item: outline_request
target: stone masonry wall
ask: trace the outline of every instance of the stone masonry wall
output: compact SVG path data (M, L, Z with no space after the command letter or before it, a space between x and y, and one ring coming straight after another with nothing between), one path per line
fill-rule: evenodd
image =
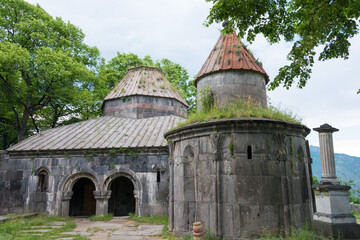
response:
M26 189L26 187L23 183L25 178L27 177L27 173L21 166L21 162L17 161L10 161L9 156L6 151L0 151L0 214L19 213L23 211L24 202L23 199L23 193Z
M211 74L200 79L197 85L197 103L198 109L201 109L202 104L201 101L201 92L203 88L208 86L214 95L216 102L218 106L225 106L231 102L235 102L240 98L245 101L248 101L251 95L251 100L260 103L263 107L267 107L267 102L265 86L265 79L262 74L250 71L223 71L217 73Z
M137 199L136 211L140 216L159 215L167 215L168 181L168 153L167 148L142 149L121 149L88 151L50 152L33 152L21 153L9 152L8 155L1 153L0 158L0 214L13 212L34 211L52 215L69 215L68 207L69 199L68 192L72 191L72 187L76 181L83 177L88 178L94 182L96 188L95 192L98 204L109 190L110 182L120 176L125 176L133 182L135 190L134 194ZM48 174L46 191L41 190L39 184L39 174L44 171ZM105 214L107 210L107 200L104 200L106 209L99 209L97 204L97 215ZM157 171L160 171L160 182L157 182Z
M221 238L232 239L252 238L267 233L278 234L282 231L289 231L291 226L300 227L311 220L311 190L306 145L304 137L308 134L309 130L303 126L276 121L264 120L223 120L187 126L167 133L166 137L170 143L170 196L169 229L177 234L185 235L192 231L192 223L196 221L202 221L205 228Z
M152 117L173 115L186 118L187 114L187 107L178 101L174 99L148 96L130 96L117 99L106 100L104 103L103 110L104 116L112 116L129 118L133 118L135 119Z

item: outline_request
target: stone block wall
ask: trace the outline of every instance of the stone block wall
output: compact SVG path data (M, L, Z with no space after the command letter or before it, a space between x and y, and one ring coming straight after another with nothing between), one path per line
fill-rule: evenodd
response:
M69 214L69 205L72 194L72 188L77 181L82 178L88 178L95 184L94 196L97 202L96 214L101 215L107 212L107 202L111 194L109 190L112 181L121 176L125 177L131 180L134 186L134 195L137 201L136 212L139 216L167 215L168 183L169 179L168 170L168 151L166 147L147 149L126 149L70 151L24 152L10 152L0 154L0 191L5 194L0 194L0 214L27 211L34 211L51 215L60 215L65 216ZM41 181L41 174L47 175Z
M9 156L6 151L0 151L0 214L19 213L23 211L24 201L23 197L23 193L26 188L23 183L28 174L23 167L23 163L20 161L10 161Z
M105 100L103 107L103 112L104 116L112 116L130 118L138 119L152 117L173 115L181 117L186 118L187 114L187 107L178 101L174 99L148 96L130 96L117 99Z
M186 126L166 134L166 138L170 141L170 210L169 214L170 230L180 235L187 235L192 229L192 223L196 221L202 221L206 229L221 237L232 239L252 238L267 233L278 234L282 231L289 231L292 226L300 227L311 220L311 189L308 164L309 160L304 137L309 133L309 129L303 126L276 121L258 120L223 120Z
M222 71L217 73L211 74L200 79L197 85L197 103L198 109L201 109L202 104L201 101L201 92L204 87L209 87L209 91L210 89L214 95L216 102L218 106L225 106L232 102L236 102L240 98L245 101L251 100L260 104L264 107L267 107L266 88L265 79L263 75L259 73L250 71Z

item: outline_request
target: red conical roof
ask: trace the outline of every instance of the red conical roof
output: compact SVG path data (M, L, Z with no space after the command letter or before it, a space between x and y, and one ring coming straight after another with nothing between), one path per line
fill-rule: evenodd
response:
M246 70L255 71L260 73L264 75L267 83L269 82L269 77L268 75L259 63L257 63L255 58L241 43L237 36L234 31L234 33L225 35L226 36L221 35L206 61L197 75L197 77L194 82L195 86L197 86L197 83L202 77L211 73L223 70Z

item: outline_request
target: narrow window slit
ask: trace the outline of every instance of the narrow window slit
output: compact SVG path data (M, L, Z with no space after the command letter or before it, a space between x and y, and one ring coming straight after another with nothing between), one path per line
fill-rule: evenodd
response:
M253 147L249 146L247 148L247 155L248 159L252 159L252 148Z
M160 171L157 171L157 181L159 184L160 180Z

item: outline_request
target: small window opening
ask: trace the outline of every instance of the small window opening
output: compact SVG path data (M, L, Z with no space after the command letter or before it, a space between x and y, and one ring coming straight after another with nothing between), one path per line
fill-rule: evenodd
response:
M48 186L48 176L46 172L45 171L41 171L38 176L38 188L40 192L46 192L48 187L47 184Z
M160 180L160 171L157 171L157 181L159 184Z
M252 148L253 147L249 146L247 148L247 155L248 159L252 159Z

